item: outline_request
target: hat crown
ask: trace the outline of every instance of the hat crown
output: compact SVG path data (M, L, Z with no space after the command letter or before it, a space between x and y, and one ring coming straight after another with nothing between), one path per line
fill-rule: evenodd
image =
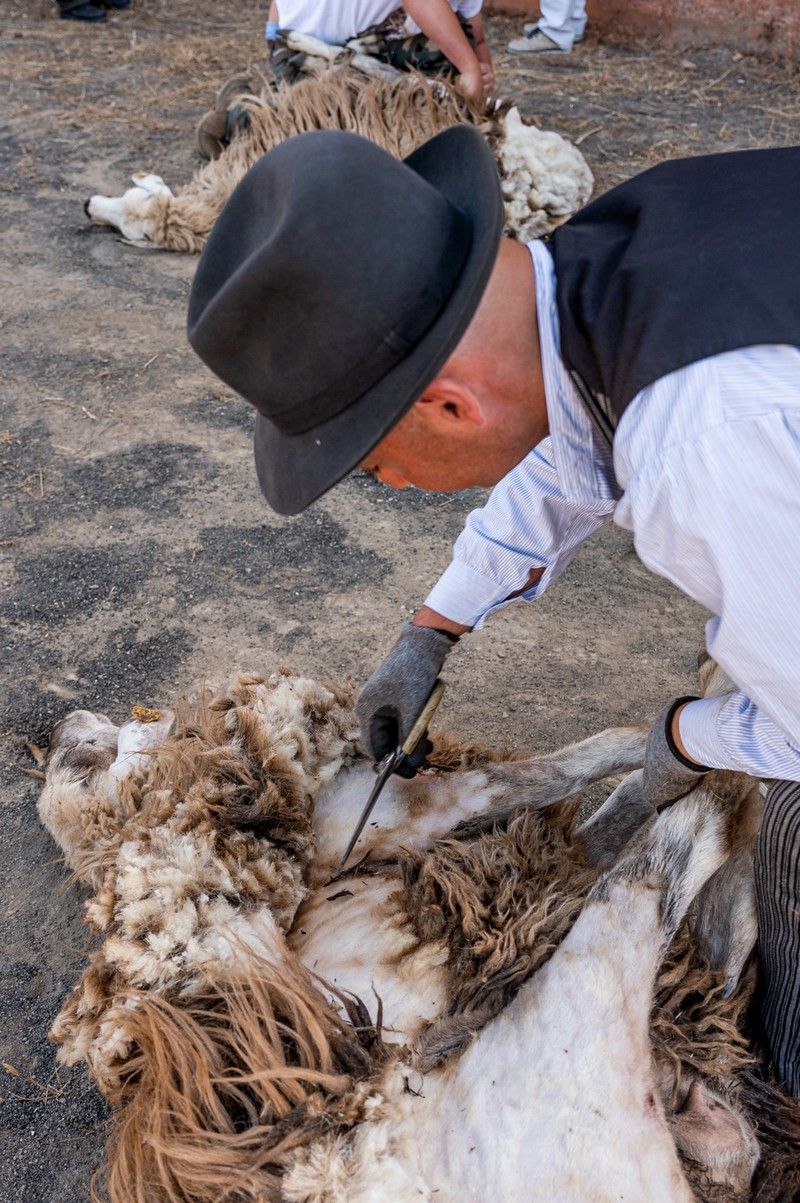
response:
M409 353L445 307L467 257L471 238L470 223L444 195L410 168L358 136L335 130L298 135L264 155L248 172L230 198L203 252L193 285L189 310L189 340L208 366L286 434L301 434L336 415L369 389ZM226 346L236 347L236 356L226 354Z

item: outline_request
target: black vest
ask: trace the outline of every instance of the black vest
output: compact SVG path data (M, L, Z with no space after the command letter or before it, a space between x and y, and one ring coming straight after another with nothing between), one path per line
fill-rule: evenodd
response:
M594 201L554 233L549 243L555 262L562 357L593 416L609 439L628 404L640 390L668 373L709 356L756 344L787 344L800 347L800 148L737 152L670 161L644 172Z

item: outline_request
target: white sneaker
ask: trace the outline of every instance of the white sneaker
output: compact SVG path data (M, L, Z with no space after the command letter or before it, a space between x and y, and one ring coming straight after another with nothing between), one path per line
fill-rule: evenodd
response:
M567 51L563 51L551 38L541 31L538 26L534 26L532 33L526 34L522 37L509 42L507 49L511 52L524 54L531 53L571 53Z
M523 24L523 33L527 36L532 35L538 27L538 22L531 22ZM584 40L584 34L582 33L574 38L574 42L577 43Z

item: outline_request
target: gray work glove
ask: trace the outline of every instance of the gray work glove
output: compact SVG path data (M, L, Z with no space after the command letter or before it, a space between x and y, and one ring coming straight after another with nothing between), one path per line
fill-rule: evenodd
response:
M459 638L447 632L406 622L397 641L363 688L357 702L356 711L360 724L362 744L377 762L399 746L408 735L429 697L447 655ZM424 736L412 754L401 761L395 772L404 777L412 778L433 746Z
M682 798L696 786L710 769L690 762L676 747L672 734L673 715L680 706L699 699L693 695L676 699L665 706L655 718L648 734L643 770L642 791L646 799L655 809L659 810Z

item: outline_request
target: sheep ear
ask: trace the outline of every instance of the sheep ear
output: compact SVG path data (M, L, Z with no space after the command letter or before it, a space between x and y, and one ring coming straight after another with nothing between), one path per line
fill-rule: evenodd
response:
M171 197L174 195L171 190L165 183L162 178L154 174L140 173L137 172L132 175L131 179L135 186L141 189L151 196L159 195Z

